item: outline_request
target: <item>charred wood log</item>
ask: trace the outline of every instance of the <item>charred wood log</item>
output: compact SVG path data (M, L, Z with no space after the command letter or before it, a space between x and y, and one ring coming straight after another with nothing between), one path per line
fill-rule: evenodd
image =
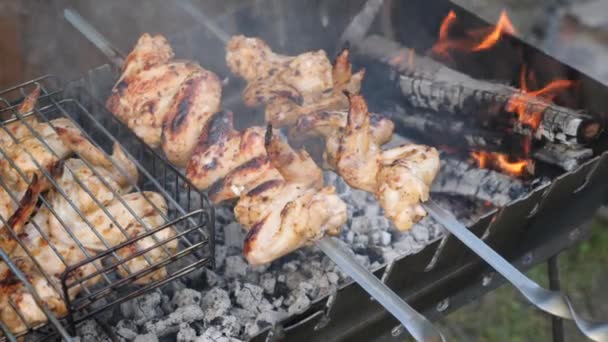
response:
M455 159L447 158L443 158L440 171L431 188L431 192L440 193L456 194L476 198L480 200L486 201L496 206L503 206L527 192L528 188L522 180L488 169L480 169L466 162Z
M398 85L408 104L416 107L455 114L468 115L483 108L494 113L502 113L515 106L525 104L525 110L529 112L542 112L542 120L534 133L529 126L517 122L512 126L515 132L533 135L534 139L570 145L588 142L600 135L602 129L600 121L587 113L556 105L529 95L516 88L500 83L476 79L439 63L427 57L422 57L397 43L379 36L369 36L355 47L359 53L392 66L400 73Z
M576 146L572 147L559 144L546 144L546 145L532 153L533 158L535 159L549 164L558 166L567 171L571 171L577 168L583 163L593 157L593 150L590 148L584 148L580 146Z
M388 115L399 127L413 134L420 139L427 143L435 145L446 145L456 149L465 150L481 150L493 152L500 152L507 153L514 156L524 156L526 152L526 136L518 133L510 133L505 131L493 130L477 127L472 122L451 118L447 118L435 112L423 109L406 109L400 106L396 105Z

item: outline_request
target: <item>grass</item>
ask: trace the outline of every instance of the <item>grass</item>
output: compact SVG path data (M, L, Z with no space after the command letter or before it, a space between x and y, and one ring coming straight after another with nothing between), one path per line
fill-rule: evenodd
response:
M451 314L439 322L440 327L446 334L449 341L474 341L485 342L508 341L516 342L541 341L551 341L551 320L549 316L528 305L511 286L503 286L497 290ZM575 307L586 317L607 320L608 314L608 222L597 219L593 222L592 237L577 246L561 254L559 258L561 285L575 303ZM548 285L546 264L541 264L530 270L527 274L542 285ZM565 321L566 341L586 341L572 323Z

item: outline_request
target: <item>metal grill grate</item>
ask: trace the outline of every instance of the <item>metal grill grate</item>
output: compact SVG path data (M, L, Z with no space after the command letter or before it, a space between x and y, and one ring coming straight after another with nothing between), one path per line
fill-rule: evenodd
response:
M39 239L56 255L63 271L58 274L49 274L41 264L38 246L24 242L28 237L7 228L19 246L14 250L23 250L19 258L0 249L0 256L11 271L23 296L30 296L42 310L43 317L32 318L30 313L21 310L14 296L3 294L7 306L0 310L4 339L13 340L51 322L57 332L65 338L67 334L58 319L65 318L72 328L77 323L111 306L139 295L186 274L195 269L212 263L214 230L213 209L206 197L192 186L177 170L141 141L111 115L105 113L83 89L79 94L79 100L63 97L60 80L52 76L46 76L0 92L0 134L10 138L10 143L0 144L0 167L8 168L28 185L38 178L48 182L50 190L40 195L38 207L28 224L29 231L40 235ZM78 159L81 166L90 177L86 179L67 163L60 163L63 173L73 180L68 183L81 196L79 201L70 197L70 189L63 188L49 167L29 149L19 149L18 158L10 158L9 149L22 142L11 128L11 124L18 122L28 136L55 160L63 159L42 135L39 124L51 129L52 134L57 134L56 119L70 120L88 141L103 152L104 160L111 160L111 168L130 183L128 194L136 193L146 211L142 216L125 195L114 188L95 165L79 152L72 151L69 157ZM121 146L126 155L136 166L139 176L137 181L131 180L124 168L108 153L116 143ZM103 234L92 212L83 210L83 199L92 203L94 212L109 220L111 233L120 235L109 241ZM64 311L48 303L40 293L39 284L47 282L51 290L67 306ZM19 113L18 108L22 100L38 86L41 94L34 109L26 113ZM17 208L24 191L17 191L0 176L0 190L8 194L13 208ZM86 229L103 248L92 249L77 231ZM60 225L66 234L63 240L50 234L50 221ZM111 197L105 201L97 196L91 182L111 192ZM20 169L18 159L23 158L35 165L34 171ZM115 203L121 210L121 218L109 211L109 203ZM166 203L166 209L153 200L151 192L157 193ZM66 258L65 245L76 251L76 260ZM153 226L145 219L150 216L159 218L164 224ZM0 216L0 224L6 229L9 218ZM37 213L45 213L49 219L35 220ZM5 280L0 281L0 286L16 286ZM18 321L8 324L6 318L12 315ZM65 207L76 219L65 217ZM129 226L120 220L127 214ZM58 210L57 203L63 204L64 213Z

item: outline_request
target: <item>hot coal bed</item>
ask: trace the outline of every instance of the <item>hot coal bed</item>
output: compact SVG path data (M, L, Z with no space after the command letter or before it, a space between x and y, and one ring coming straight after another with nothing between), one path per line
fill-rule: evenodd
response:
M266 266L250 267L242 256L241 246L244 234L229 208L222 207L215 210L215 268L201 268L180 279L103 312L77 326L76 334L83 341L225 341L285 339L291 341L318 340L347 340L355 336L363 340L389 336L404 338L396 321L319 251L312 247L303 248ZM456 130L440 140L406 119L426 113L449 120L451 113L414 107L403 93L397 68L384 62L381 56L390 54L388 47L373 51L377 57L353 45L355 68L366 67L363 93L374 111L392 118L398 126L392 144L413 140L438 145L450 144L442 156L442 169L433 187L433 198L518 267L528 268L545 260L584 238L589 229L583 224L606 199L608 155L604 152L608 144L605 134L584 146L592 152L565 166L537 158L534 171L525 177L510 176L495 170L480 169L471 161L467 144L477 140L463 139ZM427 317L435 319L499 286L503 281L457 240L446 235L441 226L430 217L425 218L410 231L401 233L393 229L372 195L351 188L332 172L326 172L326 184L335 186L340 196L348 205L349 218L339 238L354 252L358 260ZM535 72L540 85L559 78L578 81L580 91L562 105L594 113L603 126L603 110L608 107L608 88L513 38L504 37L493 49L481 53L456 55L449 68L478 78L518 87L522 63ZM320 2L313 7L289 0L285 6L284 20L291 20L280 35L268 23L276 19L244 8L232 14L238 27L225 26L247 35L264 37L278 51L291 54L324 47L331 55L347 21L362 5L361 0L347 6ZM375 34L388 21L394 36L391 40L420 52L428 51L437 40L439 27L450 10L456 11L461 32L489 25L454 5L442 2L394 2L391 14L378 21ZM90 71L82 80L66 84L64 95L78 99L92 111L100 113L117 73L108 65ZM170 38L177 55L201 61L205 66L227 77L228 73L221 58L210 59L205 51L224 48L202 27ZM226 98L239 96L242 86L237 80L229 79ZM232 104L235 113L250 114L251 110ZM282 35L293 38L282 48L277 47ZM250 120L243 118L237 125L248 126ZM534 148L542 149L546 145L536 144ZM93 94L94 101L83 93Z

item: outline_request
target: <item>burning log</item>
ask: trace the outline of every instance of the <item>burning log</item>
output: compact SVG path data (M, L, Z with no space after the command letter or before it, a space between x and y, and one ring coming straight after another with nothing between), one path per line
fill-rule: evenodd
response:
M528 188L522 180L488 169L481 169L466 162L455 159L447 158L443 158L440 171L431 188L431 193L443 193L456 194L473 197L487 202L497 206L503 206L527 192Z
M593 151L591 148L571 147L559 144L546 144L546 145L532 153L533 158L546 163L559 166L560 167L567 171L571 171L575 169L593 156Z
M587 113L556 105L537 97L532 96L521 90L504 84L476 79L452 69L429 58L416 55L413 50L380 36L370 36L358 44L356 48L362 54L392 66L401 73L398 83L400 90L410 105L435 111L469 115L480 108L494 109L496 113L502 112L497 107L505 111L517 110L528 113L539 113L540 122L534 123L524 120L513 125L513 131L523 134L533 135L534 139L569 145L574 145L592 140L598 136L602 129L600 122ZM531 130L532 126L538 126Z
M424 140L433 140L429 143L447 145L460 149L471 150L481 150L497 152L508 152L514 155L525 155L525 146L526 136L516 133L509 133L477 127L466 121L461 120L447 119L437 113L423 109L409 109L396 105L393 113L390 114L391 119L406 130L411 132Z

